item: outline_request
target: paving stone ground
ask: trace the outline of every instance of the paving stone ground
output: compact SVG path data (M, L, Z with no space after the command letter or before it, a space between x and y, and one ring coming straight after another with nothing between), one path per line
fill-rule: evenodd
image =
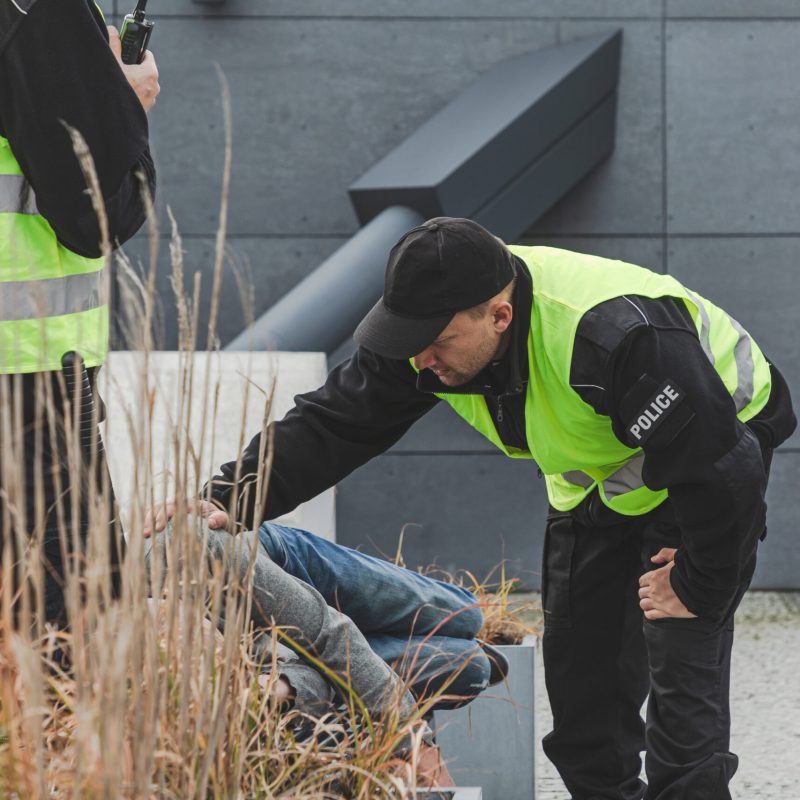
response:
M800 800L800 592L751 592L745 598L736 616L736 631L732 662L731 697L732 719L731 750L740 757L739 769L731 784L733 800ZM540 742L537 751L537 800L568 800L569 796L555 769L543 754ZM544 687L543 670L539 651L537 662L537 736L539 740L550 728L552 721Z

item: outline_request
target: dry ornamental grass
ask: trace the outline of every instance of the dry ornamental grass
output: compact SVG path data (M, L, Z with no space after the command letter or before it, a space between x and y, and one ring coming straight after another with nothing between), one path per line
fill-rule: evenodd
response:
M130 349L139 352L138 399L126 425L136 467L132 477L135 500L126 529L127 554L117 590L109 564L111 500L108 479L73 484L73 505L58 525L64 552L73 552L69 531L81 529L76 492L84 491L86 548L65 559L63 586L66 625L57 630L43 623L45 569L39 520L46 515L41 485L24 486L24 462L33 456L13 445L13 431L21 428L14 376L2 381L1 427L4 549L0 585L0 797L5 798L295 798L406 798L413 793L423 717L435 699L422 703L411 719L401 722L397 711L372 720L352 690L335 675L344 703L339 711L317 719L280 707L269 698L276 678L253 657L253 632L248 625L250 595L207 570L203 547L186 513L176 515L173 540L184 556L181 569L170 573L162 599L148 598L149 579L144 556L143 514L172 487L179 501L199 494L206 478L199 470L205 444L188 436L193 414L200 414L202 430L214 430L217 387L195 379L192 356L198 344L199 273L192 276L190 297L186 297L182 245L173 219L170 253L174 301L166 305L179 321L182 358L180 390L175 398L169 435L171 468L153 463L153 387L148 367L156 315L157 224L150 208L151 259L143 274L121 253L112 254L104 224L106 263L118 283L124 317L116 321ZM84 473L79 402L62 407L50 381L39 381L36 388L37 419L48 437L64 436L71 477ZM206 346L209 360L219 348L215 330L223 270L227 268L225 244L231 159L230 101L225 79L220 73L226 121L225 167ZM90 154L79 134L71 131L77 152L102 224L105 217ZM251 318L251 290L240 281L244 322ZM35 513L25 516L26 492L36 493ZM223 608L226 622L223 633L210 623ZM261 387L265 398L263 420L268 418L270 387ZM264 474L258 478L262 502L267 489ZM248 424L242 417L240 451ZM98 412L95 406L90 424L96 431ZM265 475L270 455L264 451ZM123 535L117 521L113 535Z

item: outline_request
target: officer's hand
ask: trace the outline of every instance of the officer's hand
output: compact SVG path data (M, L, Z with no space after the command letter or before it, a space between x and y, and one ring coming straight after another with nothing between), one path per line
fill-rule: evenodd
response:
M654 563L667 565L658 569L648 572L641 576L639 581L640 587L639 591L640 605L647 620L656 620L672 617L679 618L695 618L696 616L689 611L675 593L671 585L669 577L671 571L674 567L675 548L663 548L650 559Z
M113 26L108 26L109 44L126 78L136 94L146 113L155 104L156 98L160 91L159 75L153 54L146 50L143 62L139 64L126 64L122 62L121 51L121 42L118 30Z
M174 516L176 509L176 501L173 497L163 502L156 504L153 508L149 509L145 517L143 533L145 538L150 537L154 532L158 533L164 530L169 520ZM207 520L209 529L225 529L228 524L228 514L211 503L203 500L187 499L187 512L196 514Z

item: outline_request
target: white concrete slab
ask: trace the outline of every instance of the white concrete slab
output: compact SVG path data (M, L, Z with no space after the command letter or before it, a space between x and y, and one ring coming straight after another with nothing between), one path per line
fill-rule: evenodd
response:
M144 353L113 351L100 374L100 391L108 410L103 432L112 478L127 530L137 510L174 493L179 479L190 496L198 492L207 479L217 472L220 464L235 459L243 446L258 432L267 411L270 419L280 419L293 405L294 396L322 385L328 370L324 353L199 353L187 355L176 352L152 352L145 361ZM286 524L306 528L328 539L335 540L334 490L329 490L279 520Z

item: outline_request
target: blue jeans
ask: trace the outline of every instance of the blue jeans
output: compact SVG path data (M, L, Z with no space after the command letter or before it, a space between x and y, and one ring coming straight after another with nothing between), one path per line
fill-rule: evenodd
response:
M488 659L474 638L482 626L483 617L474 595L466 589L427 577L385 561L323 539L309 532L265 522L258 530L260 540L272 560L286 572L314 587L330 605L348 616L364 634L372 649L398 672L415 695L421 698L444 687L447 698L437 702L436 708L454 708L472 700L488 685L490 667Z

